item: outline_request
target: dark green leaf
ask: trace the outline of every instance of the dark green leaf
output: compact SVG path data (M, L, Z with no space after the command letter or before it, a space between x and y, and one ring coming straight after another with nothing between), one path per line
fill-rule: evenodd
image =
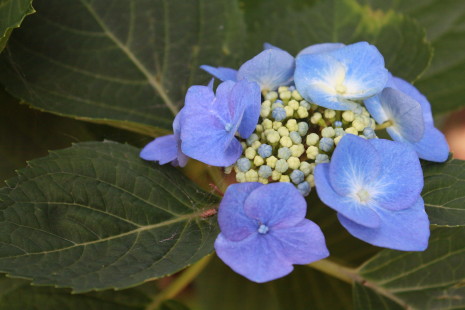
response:
M294 54L306 46L317 43L332 42L354 43L360 41L368 41L377 46L385 59L387 68L393 73L408 80L414 80L425 70L429 63L432 55L432 49L425 39L424 30L414 20L392 11L385 12L372 10L369 6L362 6L355 0L328 0L316 2L312 1L307 5L286 6L281 0L259 2L259 8L267 11L267 17L262 20L254 21L256 27L248 26L254 30L253 41L262 44L264 40L278 46ZM260 49L257 43L255 49Z
M367 287L356 282L353 288L354 310L403 310L404 308L398 304L391 300L379 294Z
M162 303L158 309L159 310L189 310L189 308L177 301L173 300L167 300Z
M432 231L428 249L423 252L402 252L390 250L384 250L364 265L359 274L368 281L366 285L377 288L377 293L386 292L383 296L390 295L407 309L417 310L434 309L446 310L451 309L465 309L465 227L455 227L453 228L437 228Z
M307 310L350 309L346 306L351 304L351 293L349 285L319 272L307 266L297 266L291 274L283 278L263 284L256 284L236 274L219 260L215 259L199 277L196 283L202 308L206 310L255 310L259 309L276 310L290 309L295 310Z
M89 310L144 310L146 305L150 303L151 299L150 296L156 292L156 289L152 282L139 287L116 292L114 291L96 292L84 294L71 294L70 290L47 287L35 287L30 285L29 281L0 277L0 310L27 310L31 309L40 310L80 310L84 309Z
M204 219L200 216L203 210L218 202L216 198L202 191L175 169L168 166L151 165L138 157L139 150L129 146L110 142L102 143L78 143L71 148L51 153L47 157L31 161L28 168L20 170L18 177L7 181L8 187L0 189L0 271L16 277L31 278L35 284L55 285L59 287L71 287L77 292L134 286L150 279L169 275L195 262L213 250L213 242L218 232L215 218Z
M55 113L112 125L142 133L154 135L170 131L173 116L182 104L186 90L191 84L208 82L208 76L198 68L201 64L217 62L227 65L238 56L244 32L242 27L243 19L236 3L228 0L169 1L157 0L128 0L110 1L68 0L64 6L62 0L35 0L35 6L38 12L24 23L23 27L11 38L9 48L2 56L0 63L0 80L12 94L37 108Z
M434 56L429 68L418 81L416 85L428 98L431 102L434 112L447 112L465 106L465 89L463 86L465 83L465 53L463 52L465 48L465 1L449 0L364 0L377 7L390 8L403 12L418 20L421 25L426 28L427 33L427 37L432 43L434 50Z
M425 183L422 195L425 201L425 205L431 224L452 226L456 225L465 226L465 161L457 160L452 160L443 164L430 163L424 167L424 171Z
M32 6L32 0L0 0L0 52L3 50L13 29L19 27L26 16L35 12Z

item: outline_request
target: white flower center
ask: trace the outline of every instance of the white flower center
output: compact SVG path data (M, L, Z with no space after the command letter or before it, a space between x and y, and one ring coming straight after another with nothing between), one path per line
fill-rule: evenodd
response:
M367 203L371 198L371 196L367 190L363 189L361 189L356 193L356 197L360 203Z

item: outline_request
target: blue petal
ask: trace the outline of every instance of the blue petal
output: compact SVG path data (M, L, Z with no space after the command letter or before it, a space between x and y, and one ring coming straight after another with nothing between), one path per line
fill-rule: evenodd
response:
M340 141L335 150L332 156L329 170L330 176L330 182L333 189L340 195L350 195L359 188L369 186L379 175L382 163L377 150L371 145L369 141L351 134L346 134Z
M386 129L393 139L397 140L399 136L403 137L406 140L412 142L417 142L424 136L424 124L421 106L418 102L400 91L388 87L384 89L380 95L380 99L381 105L388 119L394 121L394 124ZM367 109L371 113L370 109L371 105L367 105Z
M419 92L413 85L402 79L392 76L393 88L397 89L402 92L411 97L415 100L420 103L422 110L425 124L433 124L433 118L430 104L424 95Z
M174 119L173 124L174 137L175 137L177 148L177 158L173 161L173 165L183 167L187 164L188 158L182 151L181 148L181 136L180 138L181 130L181 125L183 113L183 109L181 109Z
M154 140L145 146L140 153L140 157L145 160L158 161L160 165L162 165L175 160L177 157L177 142L174 135L168 135L159 137Z
M215 98L213 91L207 86L200 86L196 85L190 87L186 93L184 110L192 105L194 108L198 107L202 107L207 108L211 105Z
M297 189L290 183L281 182L269 184L253 191L245 201L244 210L247 215L261 223L266 225L271 229L277 229L285 227L290 227L296 225L304 219L306 212L306 204L305 200Z
M239 82L238 82L231 94L230 103L231 101L230 109L235 109L235 115L233 123L241 122L237 130L242 138L248 138L254 131L258 122L261 108L261 97L260 88L258 84L254 82L248 82L244 80Z
M438 162L444 162L448 159L449 155L449 146L445 137L439 130L434 127L435 126L429 125L431 126L426 126L425 131L423 138L419 141L412 144L417 153L420 158L431 161Z
M345 46L345 44L341 43L322 43L318 44L315 44L307 47L300 51L297 56L298 58L300 55L309 54L316 54L328 52L341 48Z
M316 188L319 198L327 205L338 212L361 225L369 227L376 227L380 225L380 218L374 209L369 205L365 205L358 203L352 196L342 196L335 192L330 183L330 164L320 164L315 167L314 175Z
M218 221L221 231L225 238L234 241L239 241L247 237L251 234L257 232L257 222L246 215L244 211L244 205L245 201L252 191L265 185L260 183L255 182L251 183L243 183L233 184L228 187L221 202L218 213Z
M293 264L308 264L324 258L328 256L329 252L326 246L324 236L320 228L310 220L304 219L302 222L295 226L276 230L270 230L269 234L279 240L279 243L273 243L274 246L279 246L279 248L275 248L275 251L285 253L286 259Z
M353 89L351 94L346 96L347 98L354 99L364 99L379 93L385 86L389 77L389 73L384 66L384 58L375 46L371 45L366 42L359 42L342 48L336 49L328 53L339 61L347 66L346 83L348 89Z
M424 209L424 203L421 197L409 208L400 211L378 210L383 223L378 228L370 228L356 224L339 213L338 217L341 223L352 235L373 245L388 248L405 251L422 251L427 248L430 231L428 217Z
M211 66L205 65L201 65L200 68L222 81L226 81L229 80L233 81L237 81L237 70L231 68L221 67L216 68Z
M237 73L238 80L245 79L256 82L260 85L261 90L274 90L283 85L289 85L292 81L295 67L294 58L288 53L284 51L275 49L267 49L242 65Z
M223 234L219 234L215 242L215 249L219 257L231 268L237 273L242 275L252 281L261 283L273 280L284 276L290 273L293 269L292 265L281 253L277 253L272 243L278 242L275 238L270 238L269 234L261 235L257 233L237 242L233 242L225 238Z
M377 178L372 182L372 186L377 193L373 198L381 207L392 210L398 210L407 208L415 202L420 194L423 187L423 175L420 163L418 157L413 149L404 143L381 139L367 140L378 152L381 157L381 170Z
M265 50L269 49L273 49L281 51L285 51L284 50L280 48L269 43L265 42L263 45L263 49Z

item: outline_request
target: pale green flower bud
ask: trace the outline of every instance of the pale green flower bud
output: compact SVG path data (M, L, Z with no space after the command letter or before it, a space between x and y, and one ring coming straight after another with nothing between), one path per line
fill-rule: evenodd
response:
M281 173L283 173L287 171L289 167L287 161L283 159L279 159L276 163L275 170Z
M245 178L246 182L257 182L258 180L258 175L257 171L251 169L245 173Z
M335 136L335 131L333 127L325 127L327 128L323 128L321 132L322 136L323 137L327 138L331 138Z
M310 146L316 145L319 141L319 137L316 133L313 133L309 134L306 138L306 144Z

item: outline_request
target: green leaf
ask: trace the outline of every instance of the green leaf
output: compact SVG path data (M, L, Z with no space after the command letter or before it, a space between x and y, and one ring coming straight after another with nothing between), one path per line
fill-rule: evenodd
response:
M434 163L428 163L424 168L425 185L423 189L422 196L424 198L426 210L428 214L431 224L439 225L452 226L456 225L465 226L465 161L458 160L453 160L442 164Z
M50 153L47 157L31 161L28 168L20 170L18 176L7 181L8 187L0 189L0 271L15 277L32 279L34 284L52 285L73 288L74 292L130 287L151 279L169 275L193 263L213 251L213 243L218 233L215 218L202 218L200 213L218 203L217 198L201 190L174 168L147 163L138 157L139 150L131 146L108 142L102 143L95 142L75 144L72 148Z
M47 287L35 287L30 285L29 281L0 277L0 310L25 310L29 309L42 310L80 310L84 309L89 310L144 310L146 305L150 303L151 297L156 291L154 283L147 283L140 287L115 292L115 291L94 292L85 294L71 294L70 290Z
M243 19L236 3L228 0L203 0L195 1L173 0L119 0L115 2L80 0L68 0L64 6L62 0L35 0L35 6L38 12L24 23L23 27L11 38L9 48L0 58L0 80L13 95L27 102L36 108L59 114L107 124L154 136L171 131L173 116L182 105L187 88L194 83L206 83L209 77L198 68L201 64L217 62L227 65L232 64L242 49Z
M158 309L159 310L188 310L190 309L178 301L172 300L167 300L162 303Z
M32 6L32 0L0 0L0 52L4 49L13 29L19 27L26 16L35 12Z
M431 65L418 81L416 85L427 97L430 101L434 112L438 113L452 111L464 106L465 89L463 86L465 83L465 53L462 52L465 48L465 1L452 0L364 0L371 2L374 6L386 8L387 7L403 12L418 20L421 25L426 28L427 33L427 37L432 43L434 50L434 56L432 60Z
M406 309L401 306L393 301L377 293L371 289L365 286L355 282L353 288L354 310L401 310Z
M209 310L218 310L221 304L221 310L255 310L259 309L276 310L290 309L295 310L314 310L345 309L352 303L350 285L326 275L306 266L295 266L295 270L289 275L283 278L262 284L258 284L250 281L235 273L219 260L215 258L197 279L196 284L202 309Z
M255 21L255 26L248 25L254 31L253 42L269 42L295 54L306 46L317 43L332 42L352 43L360 41L368 41L376 46L384 56L387 68L394 74L409 80L414 80L424 71L429 64L432 54L431 46L426 42L424 30L412 19L392 11L374 11L368 6L362 6L355 0L338 0L312 1L307 5L285 6L282 0L262 1L259 9L266 9L267 15L266 19ZM259 45L255 44L255 50L259 49Z
M365 285L375 289L379 293L390 299L394 299L406 309L418 310L431 309L439 309L444 310L465 308L465 228L460 226L452 228L437 228L432 231L428 249L423 252L402 252L390 250L384 250L364 265L360 271L360 275L366 280Z

